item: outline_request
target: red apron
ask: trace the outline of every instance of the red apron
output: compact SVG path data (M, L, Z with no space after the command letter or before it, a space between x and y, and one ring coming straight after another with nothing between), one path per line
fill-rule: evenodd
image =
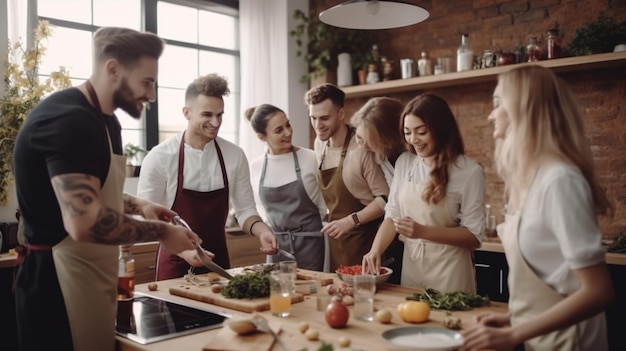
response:
M219 160L223 178L224 188L206 192L202 192L183 188L184 150L185 133L182 134L179 153L177 189L175 199L171 209L177 212L199 236L203 241L202 246L215 254L213 261L223 267L230 268L230 262L226 242L225 225L229 209L229 194L228 179L222 154L216 140L214 140L216 150ZM190 267L188 263L180 257L165 250L160 246L158 252L157 259L156 280L162 280L183 277ZM203 268L196 268L194 272L199 273L209 272Z

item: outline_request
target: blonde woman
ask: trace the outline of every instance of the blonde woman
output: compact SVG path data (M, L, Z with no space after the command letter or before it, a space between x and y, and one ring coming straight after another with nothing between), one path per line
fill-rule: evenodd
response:
M355 138L360 147L375 154L375 163L379 164L384 173L388 185L391 189L395 168L395 164L401 153L406 152L401 127L401 117L404 106L399 100L387 97L375 97L368 100L350 119L350 124L355 130ZM387 282L400 284L403 256L403 244L396 236L383 255L385 259L394 257L393 263L386 265L394 271Z
M608 350L604 310L615 297L606 262L596 215L611 215L612 207L599 185L595 175L591 151L585 136L584 123L572 92L563 81L546 68L532 65L514 69L500 75L493 96L494 108L488 118L494 125L496 144L495 159L498 173L504 179L508 197L508 211L503 228L497 231L502 240L509 267L510 313L506 315L489 313L477 317L478 325L463 332L466 350L487 349L507 349L523 343L526 350Z

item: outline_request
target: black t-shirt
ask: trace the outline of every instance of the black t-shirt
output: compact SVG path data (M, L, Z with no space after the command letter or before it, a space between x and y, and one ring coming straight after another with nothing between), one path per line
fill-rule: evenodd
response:
M59 174L78 173L93 175L100 178L101 184L105 182L110 163L109 144L107 134L107 127L111 136L113 152L122 155L121 127L116 117L103 115L94 108L78 88L71 88L53 94L43 100L31 111L17 137L14 152L14 171L19 207L25 223L24 234L30 244L53 245L64 239L68 235L64 228L60 209L51 184L51 178Z

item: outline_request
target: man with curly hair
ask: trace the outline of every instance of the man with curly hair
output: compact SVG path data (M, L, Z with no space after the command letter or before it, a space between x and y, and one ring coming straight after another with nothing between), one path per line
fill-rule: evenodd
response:
M218 136L224 113L224 97L230 93L226 79L213 73L197 78L187 87L185 95L185 105L182 110L183 114L188 121L187 127L184 131L154 147L146 156L143 162L138 187L138 196L151 200L169 207L180 215L201 238L203 247L214 255L213 260L222 267L231 267L226 243L225 226L230 202L234 208L236 217L243 231L259 238L262 251L267 254L275 254L276 240L271 228L264 223L258 215L251 185L247 158L240 147ZM173 254L159 248L157 259L156 279L161 280L182 277L193 263L193 257Z

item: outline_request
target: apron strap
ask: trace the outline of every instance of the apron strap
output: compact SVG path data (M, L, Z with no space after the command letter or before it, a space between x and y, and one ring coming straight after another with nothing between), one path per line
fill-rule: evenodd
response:
M16 260L16 264L13 271L13 275L12 292L15 292L16 282L16 276L18 267L22 265L31 251L51 251L54 245L41 245L28 244L24 245L19 245L14 248L18 256Z

